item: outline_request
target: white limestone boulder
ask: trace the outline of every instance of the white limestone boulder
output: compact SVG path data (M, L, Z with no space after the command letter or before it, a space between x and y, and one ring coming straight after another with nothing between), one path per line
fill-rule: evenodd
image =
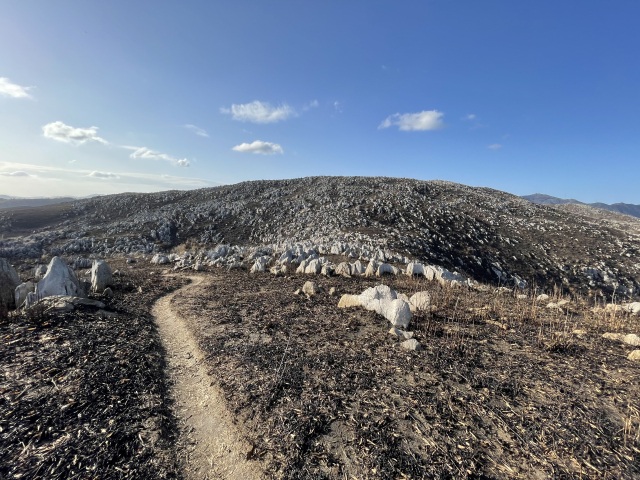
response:
M34 293L28 294L27 299L27 307L34 303L34 302L43 298L57 295L81 297L86 295L74 271L59 257L54 257L49 264L47 268L47 272L43 279L38 282Z
M91 269L91 290L94 292L102 292L109 286L113 286L113 275L110 266L103 260L94 260Z
M356 260L352 265L351 263L351 275L362 275L366 272L366 267L364 266L360 260Z

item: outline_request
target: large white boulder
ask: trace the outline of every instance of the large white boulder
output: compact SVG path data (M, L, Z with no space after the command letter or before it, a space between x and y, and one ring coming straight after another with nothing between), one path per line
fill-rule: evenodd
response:
M15 298L14 296L16 287L21 283L20 278L16 271L11 264L9 264L8 260L4 258L0 258L0 307L9 308L13 308L15 305Z
M43 279L39 281L33 294L29 294L27 300L27 305L29 306L36 301L46 297L57 295L70 296L76 296L80 297L84 296L84 292L74 271L59 257L54 257L49 264L47 268L47 272Z
M389 287L385 285L376 285L378 286L368 288L359 295L343 295L339 302L338 306L341 308L360 306L370 311L373 311L389 320L393 326L403 329L408 326L412 316L409 303L402 299L397 298L397 293Z
M255 259L254 263L250 269L250 273L252 273L265 272L269 259L270 258L266 256L262 256Z
M91 269L91 288L93 292L103 292L105 288L113 284L112 272L110 267L104 260L94 260Z

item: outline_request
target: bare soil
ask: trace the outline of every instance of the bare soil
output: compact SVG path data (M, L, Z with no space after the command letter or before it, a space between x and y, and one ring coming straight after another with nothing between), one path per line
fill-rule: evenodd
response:
M166 350L168 373L171 384L170 394L178 420L181 433L178 452L183 468L183 474L188 479L226 479L251 480L263 477L259 463L246 460L251 447L239 433L232 421L233 415L226 408L224 398L212 377L208 374L203 354L189 329L185 325L181 317L174 312L171 303L177 295L188 295L193 288L202 284L205 277L199 276L191 276L192 284L159 299L155 304L152 311L158 325L161 338Z

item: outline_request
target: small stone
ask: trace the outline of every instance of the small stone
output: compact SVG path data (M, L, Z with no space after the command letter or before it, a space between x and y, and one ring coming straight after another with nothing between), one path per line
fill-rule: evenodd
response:
M410 340L406 340L399 345L404 349L412 351L419 350L421 349L421 346L419 342L415 339L408 339Z
M635 349L637 350L634 350L629 354L627 358L630 360L635 361L640 361L640 349Z
M623 337L622 341L627 344L633 346L640 346L640 338L638 335L634 334L628 334Z
M336 292L336 288L335 287L331 287L329 291L329 295L331 296L335 296Z
M320 288L315 284L317 283L310 281L306 281L302 288L302 292L306 294L306 295L310 297L315 295L320 292Z

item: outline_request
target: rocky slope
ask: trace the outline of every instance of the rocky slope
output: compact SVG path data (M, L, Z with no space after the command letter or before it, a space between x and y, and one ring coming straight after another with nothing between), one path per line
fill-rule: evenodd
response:
M365 260L372 258L400 263L413 259L455 270L478 280L499 283L519 283L523 279L530 284L549 288L555 284L572 288L595 289L611 294L633 296L640 292L640 221L627 216L610 216L593 213L594 209L564 209L534 204L522 198L488 188L474 188L448 182L374 177L312 177L292 180L243 182L239 184L184 192L173 191L148 194L124 194L100 197L34 209L8 209L0 212L0 255L15 258L37 258L44 254L86 255L147 254L168 250L183 243L188 249L210 252L221 245L230 245L238 260L255 258L256 249L274 255L296 244L305 244L322 254L337 254Z

